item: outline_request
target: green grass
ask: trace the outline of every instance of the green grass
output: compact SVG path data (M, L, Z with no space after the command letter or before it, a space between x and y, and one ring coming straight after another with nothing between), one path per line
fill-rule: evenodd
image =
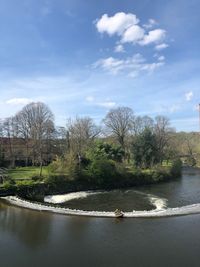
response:
M34 167L30 166L32 167L18 167L14 169L9 169L8 172L9 177L13 178L15 180L28 180L35 176L39 175L40 171L40 167ZM42 172L42 176L48 176L48 167L46 166L44 166Z

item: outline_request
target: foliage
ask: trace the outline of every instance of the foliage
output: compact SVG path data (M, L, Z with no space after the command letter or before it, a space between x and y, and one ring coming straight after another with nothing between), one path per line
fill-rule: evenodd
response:
M45 179L46 184L47 183L56 185L57 184L61 184L65 183L68 179L68 176L64 175L51 175Z
M65 176L67 175L71 181L72 180L78 179L81 174L81 170L82 168L81 163L79 163L78 159L73 153L69 153L64 156L66 157L57 157L49 166L49 171L53 174L57 174Z
M181 176L182 165L182 161L179 159L177 159L173 161L172 164L170 172L173 177L177 177Z
M148 168L153 166L158 160L157 155L156 141L156 137L154 133L148 128L145 128L143 132L135 138L135 139L132 146L132 150L134 163L136 167L144 168Z
M122 146L110 144L102 141L96 141L91 148L90 147L86 154L86 157L91 161L95 159L108 159L113 160L118 162L122 162L123 157L125 153L124 154L124 150L120 147Z
M115 165L114 161L105 159L96 159L88 166L87 170L87 174L89 177L91 182L100 185L106 184L108 185L113 182L115 182L115 180L119 174L117 171L116 165Z

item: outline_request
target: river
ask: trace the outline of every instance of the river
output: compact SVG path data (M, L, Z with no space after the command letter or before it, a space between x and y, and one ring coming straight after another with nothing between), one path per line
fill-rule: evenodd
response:
M0 267L28 267L37 266L46 267L64 266L111 267L136 266L140 267L162 266L166 267L181 266L190 267L200 266L200 214L159 218L130 218L122 219L69 216L46 212L42 212L30 210L13 206L7 203L3 200L0 200ZM94 204L99 211L106 207L105 203L107 203L108 208L121 205L128 211L133 208L138 209L144 208L151 209L153 204L156 208L155 201L153 203L151 198L165 200L162 208L179 207L192 204L200 203L200 172L197 170L184 171L182 179L178 179L170 182L156 185L137 188L130 190L107 193L92 195L80 199L74 199L66 202L62 205L70 206L79 205L79 208L85 208L87 204L89 209L93 209Z

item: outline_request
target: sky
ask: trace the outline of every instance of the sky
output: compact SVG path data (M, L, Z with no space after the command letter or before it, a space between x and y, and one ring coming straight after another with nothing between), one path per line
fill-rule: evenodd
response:
M91 116L98 124L110 109L120 106L127 106L132 108L136 116L147 115L153 117L160 115L168 116L172 126L179 131L199 131L198 112L198 105L200 101L200 18L199 14L200 6L200 0L120 0L22 0L0 0L0 119L14 115L27 103L40 101L46 103L55 115L55 123L60 126L65 126L67 118L77 116Z

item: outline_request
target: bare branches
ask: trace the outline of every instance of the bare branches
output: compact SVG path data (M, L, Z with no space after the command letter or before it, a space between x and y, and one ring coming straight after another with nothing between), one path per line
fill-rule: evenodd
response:
M67 124L67 128L69 135L69 140L70 150L74 152L76 154L82 154L87 146L99 135L101 131L100 127L96 126L92 119L88 117L85 117L81 118L77 117L73 120L69 119Z
M127 107L117 107L119 108L112 109L108 112L104 120L103 121L107 129L115 136L117 140L124 149L125 147L125 140L133 126L133 121L134 117L132 109Z

